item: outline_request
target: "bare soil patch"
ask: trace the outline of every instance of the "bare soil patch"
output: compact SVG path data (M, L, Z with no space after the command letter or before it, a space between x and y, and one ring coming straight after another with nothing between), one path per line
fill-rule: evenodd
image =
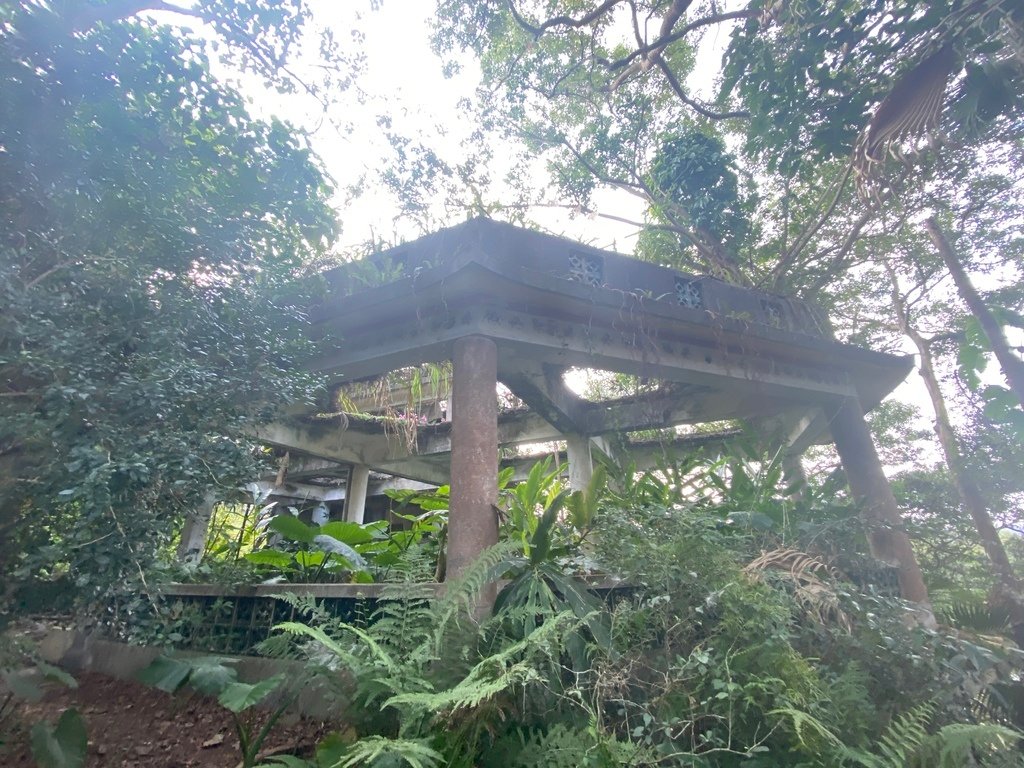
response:
M238 744L231 715L212 699L188 692L173 695L130 681L118 680L93 673L84 673L77 676L79 688L72 689L56 686L50 689L41 702L23 705L18 713L19 724L8 743L0 745L0 764L8 768L31 768L36 765L29 748L28 730L39 720L55 722L64 710L74 706L85 720L89 742L88 768L236 768L240 763ZM328 723L291 717L286 714L278 723L264 745L265 753L282 753L310 756L319 740L334 728ZM268 712L245 713L260 723L265 722Z

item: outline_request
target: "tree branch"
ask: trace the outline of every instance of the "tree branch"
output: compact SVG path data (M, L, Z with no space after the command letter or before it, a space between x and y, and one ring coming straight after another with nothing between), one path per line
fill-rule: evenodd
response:
M734 20L758 17L760 12L752 10L742 10L731 12L711 15L697 20L664 37L660 37L651 43L638 48L624 57L609 64L609 70L613 71L628 66L633 63L636 58L643 57L657 49L663 49L672 43L681 39L690 33L702 27Z
M510 11L517 24L536 38L540 37L547 30L559 26L573 28L578 28L589 25L607 13L624 0L606 0L599 7L579 18L575 19L567 15L561 15L547 19L538 25L534 25L527 21L517 10L513 1L509 0L508 5Z
M207 21L203 14L190 8L177 6L162 0L121 0L103 5L86 5L73 16L71 27L76 31L84 31L100 23L109 23L132 17L146 11L164 11L191 17Z
M750 117L748 111L733 111L722 113L714 112L686 95L678 79L660 55L654 60L665 76L678 99L706 118L713 120Z

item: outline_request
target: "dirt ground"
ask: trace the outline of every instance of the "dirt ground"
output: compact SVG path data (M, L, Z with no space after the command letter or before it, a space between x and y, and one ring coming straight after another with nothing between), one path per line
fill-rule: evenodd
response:
M77 675L79 688L52 687L41 702L23 705L19 713L20 726L10 740L0 745L0 766L7 768L35 767L28 744L28 729L42 718L54 724L63 711L71 706L77 708L85 721L89 740L88 768L234 768L240 764L237 739L230 714L211 699L187 692L172 695L134 682L121 681L90 673ZM264 745L264 754L285 752L309 757L321 737L333 729L327 724L286 716L278 722ZM268 714L258 711L255 716L262 722Z

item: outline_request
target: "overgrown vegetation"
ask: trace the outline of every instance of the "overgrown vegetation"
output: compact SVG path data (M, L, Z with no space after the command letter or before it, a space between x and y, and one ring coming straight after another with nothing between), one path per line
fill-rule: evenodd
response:
M843 569L820 547L821 527L843 521L844 510L817 506L817 527L807 529L797 516L773 516L773 507L789 503L774 471L759 476L751 470L772 463L735 456L721 462L697 458L656 472L612 477L618 490L608 490L601 475L587 493L566 494L549 466L538 464L527 482L506 493L507 522L505 539L442 594L413 582L391 585L370 622L350 623L333 618L311 598L291 598L305 621L284 623L263 651L305 660L311 674L332 686L345 713L345 733L330 742L338 765L795 766L1016 765L1019 717L1012 706L1024 657L978 615L948 616L962 627L933 631L906 620L905 607L848 558ZM590 569L629 585L600 600L575 576L584 560ZM477 606L488 580L512 573L491 613L480 618ZM568 511L574 498L594 513Z
M638 256L687 271L821 302L838 337L870 348L915 351L939 442L929 448L913 408L885 405L874 423L939 624L919 623L895 595L893 574L869 557L864 530L831 456L812 450L810 481L791 474L785 453L735 435L722 456L691 455L646 472L608 462L585 490L568 491L557 463L541 462L519 484L502 474L498 508L502 542L444 591L448 490L392 492L392 523L306 522L303 516L239 492L270 460L251 433L282 407L324 394L301 366L310 349L304 316L338 231L328 175L301 130L252 115L244 97L214 73L233 65L284 92L302 91L327 107L359 70L360 29L344 52L330 32L317 38L315 56L298 57L314 16L305 0L89 1L0 4L0 621L44 607L80 626L105 627L116 609L123 637L172 648L212 615L161 599L164 581L387 584L373 615L339 617L312 598L282 597L298 614L259 650L303 662L310 680L334 692L348 726L312 755L317 768L471 766L897 767L1022 765L1024 601L1021 590L1024 366L1021 362L1024 153L1024 11L1011 0L744 2L439 0L433 42L452 70L475 58L482 74L474 145L446 164L443 151L399 135L385 114L375 124L396 149L380 175L420 221L432 221L431 200L528 221L533 206L564 208L634 225ZM240 683L225 661L170 655L150 670L150 682L173 691L188 682L234 713L245 766L255 765L268 730L305 680ZM363 392L359 383L335 391L327 411L367 399L410 448L416 443L420 396L448 392L448 369L428 364ZM41 681L73 679L0 635L0 726L6 734L16 699L39 697ZM88 741L75 711L30 727L39 765L82 766ZM205 550L183 565L171 553L179 528L211 490L246 503L222 510ZM715 93L691 86L704 31L720 28L730 37ZM405 265L367 263L352 269L350 291L405 275ZM520 161L496 193L487 135ZM264 730L248 729L247 712L287 688ZM602 213L603 194L625 191L637 211ZM295 75L296 59L314 60L320 83ZM302 766L308 756L277 755L274 765Z

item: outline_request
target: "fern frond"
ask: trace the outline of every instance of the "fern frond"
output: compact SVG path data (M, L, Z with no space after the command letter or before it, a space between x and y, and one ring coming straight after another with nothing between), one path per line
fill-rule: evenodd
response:
M781 715L790 719L793 725L794 732L799 743L806 748L815 746L814 742L823 741L828 743L835 747L841 746L841 741L830 729L819 720L805 711L789 707L773 709L767 713L771 715Z
M517 551L513 542L502 542L487 549L454 580L446 584L446 588L442 596L434 601L432 606L434 626L434 638L435 652L439 654L447 631L451 623L471 614L473 610L478 604L484 588L495 580L495 569Z
M913 757L912 765L916 768L960 768L978 757L1011 752L1022 736L1020 732L997 724L989 723L974 724L962 723L954 723L943 727L935 734L929 737L919 748Z
M474 709L503 692L541 678L532 659L538 654L549 655L558 653L561 646L560 639L579 624L572 613L567 611L550 618L526 637L495 654L488 656L475 665L463 679L450 688L434 692L403 693L388 699L383 706L411 706L423 711L450 713Z
M361 739L350 746L338 768L352 768L382 764L385 760L390 765L407 765L413 768L432 768L443 763L444 757L431 746L427 739L394 739L378 736L369 736Z
M349 667L357 669L361 666L361 659L349 650L344 648L321 629L296 622L287 622L277 625L276 629L295 635L305 636L319 643L336 656ZM367 632L345 623L342 627L353 634L364 643L372 658L376 660L378 664L391 673L396 673L398 669L397 664Z
M435 623L431 604L436 598L435 589L427 585L411 583L386 587L383 591L371 624L367 631L382 646L390 650L397 659L408 659L430 641Z
M929 737L926 727L934 714L935 706L929 702L922 704L895 718L880 738L877 749L884 761L883 765L895 768L904 768Z
M959 629L966 629L982 635L1005 634L1012 623L1009 609L1003 606L996 606L986 605L982 603L961 601L953 604L943 611L941 617L943 622Z

